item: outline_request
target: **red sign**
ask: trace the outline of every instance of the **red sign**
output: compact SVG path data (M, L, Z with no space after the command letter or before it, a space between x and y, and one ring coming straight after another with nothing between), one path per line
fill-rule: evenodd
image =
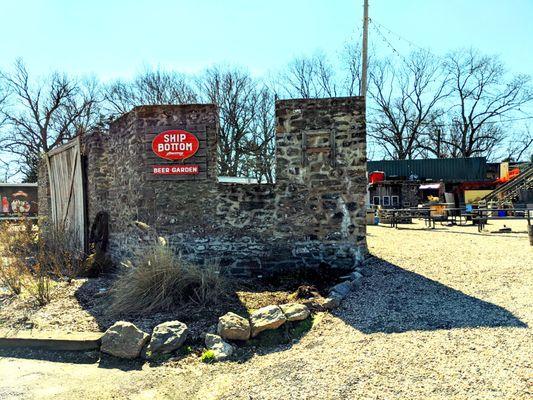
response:
M152 168L152 173L155 175L199 175L199 165L153 165Z
M189 132L182 130L168 130L170 131L165 131L157 135L152 142L152 150L158 157L169 160L184 160L193 156L199 150L199 142L196 136Z

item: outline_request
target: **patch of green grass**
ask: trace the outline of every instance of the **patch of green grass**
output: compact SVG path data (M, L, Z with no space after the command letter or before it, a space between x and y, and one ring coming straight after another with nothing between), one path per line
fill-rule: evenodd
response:
M312 327L313 326L314 318L315 317L311 316L306 319L305 320L294 323L295 325L291 328L290 329L290 334L291 332L292 339L299 339L305 335Z
M215 353L212 351L214 350L207 350L203 352L201 356L201 361L205 363L211 363L215 361Z
M178 356L182 356L184 357L193 353L195 350L192 346L188 345L189 346L183 346L179 348L176 352L177 357Z

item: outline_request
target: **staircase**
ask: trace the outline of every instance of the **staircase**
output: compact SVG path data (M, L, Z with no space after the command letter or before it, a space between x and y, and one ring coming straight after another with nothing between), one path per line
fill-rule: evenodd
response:
M492 201L496 203L498 207L502 207L503 203L515 201L519 196L521 190L533 189L533 165L525 169L515 178L509 181L496 189L483 198L482 200L488 202Z

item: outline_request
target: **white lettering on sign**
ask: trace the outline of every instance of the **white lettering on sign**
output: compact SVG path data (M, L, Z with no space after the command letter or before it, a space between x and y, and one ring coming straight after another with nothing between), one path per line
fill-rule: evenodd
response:
M187 143L179 142L173 142L169 143L158 143L157 146L157 151L160 152L167 151L165 152L174 151L192 151L193 149L193 144L188 142Z
M157 165L152 167L152 173L156 175L197 175L199 172L199 165L192 165L170 166L165 166Z
M165 159L174 161L179 160L184 160L195 155L200 147L200 143L195 135L189 132L182 130L171 130L158 133L152 141L152 150L157 156Z
M164 142L169 143L175 143L184 142L186 139L187 135L182 133L178 133L180 134L165 134L164 137Z

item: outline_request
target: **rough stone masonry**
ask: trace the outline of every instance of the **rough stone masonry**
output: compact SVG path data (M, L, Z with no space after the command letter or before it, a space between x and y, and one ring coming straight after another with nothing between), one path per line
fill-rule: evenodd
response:
M276 182L272 184L240 184L219 182L217 176L217 153L218 111L215 105L138 106L112 123L109 131L94 133L83 138L83 150L85 162L88 222L92 221L98 211L107 211L110 216L110 254L115 261L134 259L140 255L147 243L133 221L141 221L149 225L186 259L201 263L216 259L233 274L247 276L326 264L333 267L350 269L361 263L367 251L364 200L366 189L366 130L363 97L346 97L342 98L284 100L276 101ZM155 135L170 129L186 130L199 138L199 151L184 163L198 165L198 174L181 176L154 175L154 166L162 167L185 164L161 159L152 151L151 142Z

